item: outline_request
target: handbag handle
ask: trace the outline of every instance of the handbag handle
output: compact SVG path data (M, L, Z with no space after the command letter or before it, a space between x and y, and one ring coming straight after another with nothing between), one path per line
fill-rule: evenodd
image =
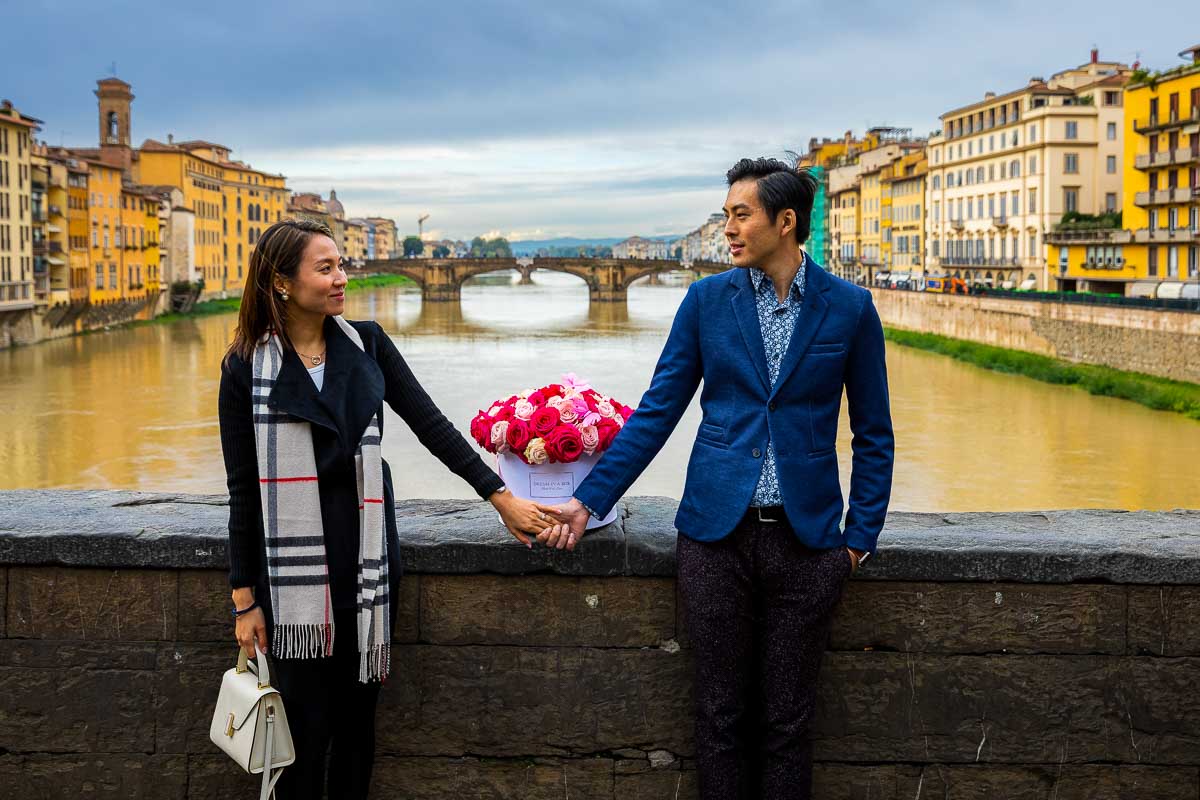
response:
M257 676L259 689L270 687L270 675L265 653L256 647L256 667L252 672ZM239 648L236 672L239 674L247 671L249 667L248 658L243 648Z

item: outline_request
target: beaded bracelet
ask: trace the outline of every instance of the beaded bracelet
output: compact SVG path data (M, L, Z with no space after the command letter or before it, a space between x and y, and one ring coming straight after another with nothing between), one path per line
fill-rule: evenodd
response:
M232 617L237 618L259 607L259 603L255 600L252 604L245 608L240 610L235 607L232 611Z

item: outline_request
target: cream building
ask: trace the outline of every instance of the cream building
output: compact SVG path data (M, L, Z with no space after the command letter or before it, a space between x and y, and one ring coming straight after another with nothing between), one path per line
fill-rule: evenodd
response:
M1069 212L1098 214L1122 208L1122 87L1130 70L1125 64L1100 61L1095 50L1089 63L1055 74L1048 80L1034 78L1025 86L998 96L990 91L978 102L941 114L942 130L930 139L928 147L929 174L926 192L926 271L962 277L970 283L1006 287L1053 289L1057 287L1048 265L1045 235Z
M7 100L0 107L0 346L6 345L15 334L8 330L18 321L9 313L31 310L35 304L34 285L32 190L32 173L33 133L40 129L41 121L21 113Z
M613 245L612 250L614 258L623 259L666 259L670 257L670 243L666 241L647 239L638 236L634 236Z
M352 266L361 267L365 262L367 257L368 223L362 219L353 218L345 221L344 228L344 237L341 249L343 257L350 261Z

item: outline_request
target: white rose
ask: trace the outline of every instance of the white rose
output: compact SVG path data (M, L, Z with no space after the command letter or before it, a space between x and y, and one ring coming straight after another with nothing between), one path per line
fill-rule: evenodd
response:
M593 425L586 425L581 430L581 434L584 451L588 455L593 455L599 444L599 438L598 429Z
M572 423L579 419L579 416L572 403L563 403L558 406L561 421L565 423Z
M596 405L596 412L605 418L612 418L617 415L614 407L610 401L606 398L598 401Z
M537 465L547 463L548 459L548 455L545 448L545 441L541 438L534 438L529 441L525 451L525 458L530 464Z

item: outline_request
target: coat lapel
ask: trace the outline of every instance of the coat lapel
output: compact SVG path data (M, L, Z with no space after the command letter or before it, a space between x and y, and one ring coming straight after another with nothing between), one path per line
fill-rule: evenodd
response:
M284 352L282 363L268 401L268 407L335 431L337 426L324 407L319 403L317 389L299 356L293 350Z
M752 285L747 268L737 268L731 281L736 290L731 299L734 315L750 357L764 387L768 392L770 388L769 372L766 361L765 349Z
M772 396L784 385L791 374L797 367L819 329L828 311L829 303L826 295L830 287L828 275L811 260L807 260L806 286L803 309L799 315L776 379Z
M336 320L331 317L325 323L327 362L323 388L317 399L332 419L336 420L347 443L357 443L374 415L381 410L385 392L385 384L382 372L373 357L365 352L343 332Z

